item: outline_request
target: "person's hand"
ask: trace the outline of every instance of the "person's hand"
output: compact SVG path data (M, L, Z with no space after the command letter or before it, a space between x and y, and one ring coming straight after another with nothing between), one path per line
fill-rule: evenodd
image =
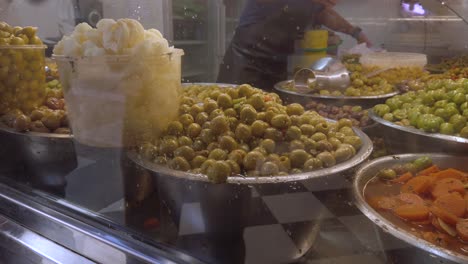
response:
M371 42L366 35L362 32L360 32L358 37L357 40L358 44L365 43L366 43L366 45L369 49L372 45L372 43Z

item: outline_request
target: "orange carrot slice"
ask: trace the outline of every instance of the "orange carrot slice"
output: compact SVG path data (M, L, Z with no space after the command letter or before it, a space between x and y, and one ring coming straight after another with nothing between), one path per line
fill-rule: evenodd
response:
M466 219L459 221L456 225L456 230L460 238L465 241L468 241L468 219Z
M393 212L398 216L404 219L412 221L423 221L428 219L429 217L429 209L427 206L415 204L407 204L396 207Z
M445 178L435 182L431 192L433 197L437 198L437 197L453 192L457 192L464 196L465 192L465 189L463 184L460 180L452 178Z
M459 220L459 218L457 216L450 212L437 206L431 206L430 209L431 213L440 218L446 223L452 225L456 225L456 224Z
M427 176L431 174L439 172L440 170L437 165L433 165L419 172L418 175L425 176Z
M402 193L398 195L398 199L404 204L411 204L424 205L424 201L421 197L416 194L412 193Z
M451 193L440 196L435 200L433 205L442 208L455 215L458 217L463 217L465 213L466 209L466 201L462 198L460 194L455 192L456 193Z
M433 180L431 177L427 176L418 176L411 179L407 182L401 187L401 193L411 193L422 194L428 191L431 185Z
M448 178L452 178L460 180L462 180L467 175L463 172L452 168L448 168L450 169L443 170L436 173L433 173L431 176L435 177L438 180Z

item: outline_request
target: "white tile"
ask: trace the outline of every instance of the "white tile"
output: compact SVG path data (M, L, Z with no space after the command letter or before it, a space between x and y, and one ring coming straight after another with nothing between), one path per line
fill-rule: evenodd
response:
M179 228L179 236L203 233L205 232L205 224L202 217L201 208L199 203L187 203L182 206Z
M283 229L281 225L277 224L276 225L258 226L246 228L244 232L244 239L246 246L246 257L245 264L266 264L289 263L301 256L301 254L294 244L294 243L288 236Z
M337 218L354 234L354 235L365 247L376 252L409 247L406 243L394 237L387 233L383 232L383 230L370 221L366 216L362 215L358 215L356 216L346 216Z
M322 218L328 218L333 217L332 213L312 194L307 192L308 193L292 193L280 195L266 196L262 197L264 201L275 217L280 223L291 223L312 220Z
M124 199L121 199L111 204L100 210L99 209L99 213L108 213L112 212L123 211L125 206L125 202Z

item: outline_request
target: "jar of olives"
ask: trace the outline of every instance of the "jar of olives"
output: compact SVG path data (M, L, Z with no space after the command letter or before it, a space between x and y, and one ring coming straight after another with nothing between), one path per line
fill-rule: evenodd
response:
M45 50L46 46L42 45L42 41L36 36L36 28L30 27L20 28L22 27L12 27L3 22L0 22L0 114L3 114L10 110L19 109L26 113L28 113L43 103L45 96Z

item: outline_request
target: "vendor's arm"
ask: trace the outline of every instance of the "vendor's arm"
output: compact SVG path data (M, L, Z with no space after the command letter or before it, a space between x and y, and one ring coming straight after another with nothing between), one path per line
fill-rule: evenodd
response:
M318 22L332 30L347 34L351 36L356 39L358 43L365 43L369 46L373 45L364 33L360 29L355 27L352 25L338 13L332 9L326 8L318 16Z

